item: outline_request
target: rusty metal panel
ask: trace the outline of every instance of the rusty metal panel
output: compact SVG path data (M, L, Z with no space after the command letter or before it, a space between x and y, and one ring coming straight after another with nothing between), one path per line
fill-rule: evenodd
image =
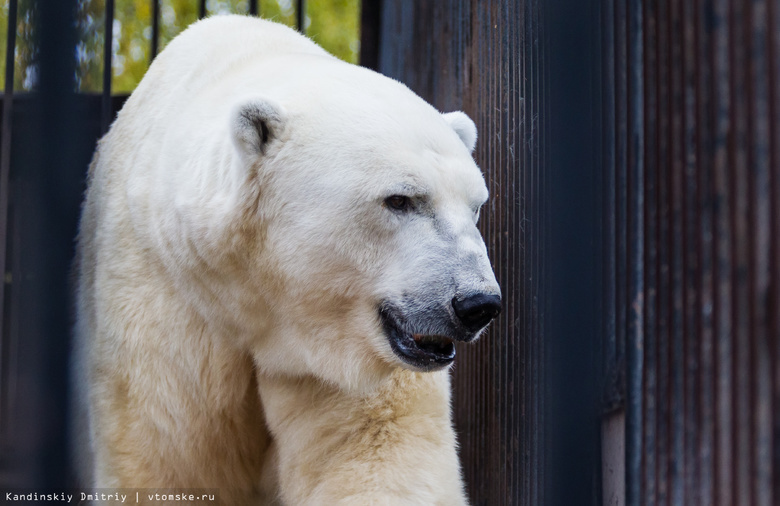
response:
M594 361L597 351L600 261L594 252L602 247L593 232L600 228L598 201L601 175L593 173L593 156L601 132L593 127L593 76L591 56L599 51L591 38L599 25L589 18L598 13L597 2L570 1L450 0L440 2L384 1L378 70L401 81L442 111L462 109L476 121L480 137L475 157L485 175L492 195L479 223L504 295L504 312L476 345L461 347L454 371L454 414L468 491L473 505L499 505L584 504L598 502L593 484L599 482L594 448L598 446Z
M545 259L542 231L544 135L539 123L545 105L542 100L543 72L530 72L541 66L540 10L535 2L452 0L440 2L383 2L379 71L402 81L441 111L462 109L474 119L480 135L475 156L485 175L492 196L481 214L480 224L505 301L503 313L477 345L461 347L454 372L454 410L468 492L474 505L536 505L545 503L542 482L544 428L541 423L544 398L542 329L544 325L542 272Z
M623 86L620 75L641 76L641 89L634 88L626 100L603 100L606 136L616 139L605 144L606 169L628 180L628 203L640 215L623 230L616 220L604 222L615 228L607 232L628 245L628 256L616 255L606 261L629 262L640 258L638 298L625 294L618 264L615 283L606 291L618 314L627 310L626 330L605 328L605 334L627 339L626 351L640 350L635 362L627 361L627 393L627 505L771 505L779 501L780 365L778 352L780 301L780 202L780 115L780 74L778 44L780 25L777 3L770 0L645 0L616 5L608 20L622 36L604 40L604 79L614 79L616 89ZM617 193L605 193L605 213L621 216L620 184ZM621 156L636 132L644 142L637 156ZM642 330L632 339L631 326ZM642 120L622 124L623 117ZM638 51L631 41L642 41Z
M588 63L597 80L591 120L597 132L582 132L599 146L594 186L582 185L602 199L592 240L599 244L602 379L601 406L605 417L625 412L626 504L693 505L770 505L780 501L780 138L780 4L771 0L605 0L595 3L600 61ZM542 483L566 479L549 460L562 426L552 398L560 330L556 301L564 300L555 273L563 265L555 254L556 214L566 190L559 166L573 139L562 142L555 125L570 119L560 107L560 66L571 47L555 37L568 18L553 11L567 2L462 2L387 2L383 10L379 69L407 84L441 109L463 108L476 119L482 139L476 155L494 194L481 226L507 300L507 310L483 342L462 352L455 373L455 410L469 492L475 504L545 504L555 500ZM569 86L572 97L583 83L573 80Z

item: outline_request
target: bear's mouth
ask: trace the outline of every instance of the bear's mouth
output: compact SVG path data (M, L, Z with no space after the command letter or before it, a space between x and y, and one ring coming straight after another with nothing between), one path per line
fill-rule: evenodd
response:
M394 314L389 308L383 307L379 312L383 327L393 352L404 362L418 369L429 371L440 369L450 364L454 361L456 353L453 338L441 335L415 333L405 330L401 319Z

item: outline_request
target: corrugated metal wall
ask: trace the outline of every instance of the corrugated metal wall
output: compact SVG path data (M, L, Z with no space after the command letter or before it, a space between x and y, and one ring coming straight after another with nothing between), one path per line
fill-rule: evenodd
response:
M476 156L493 193L482 227L506 298L506 310L486 338L474 348L462 349L455 370L455 412L470 495L475 504L767 505L780 503L780 71L780 5L775 0L475 1L384 2L379 70L401 80L442 110L462 108L476 119L481 135ZM586 403L595 403L604 421L604 477L592 472L592 448L582 439L600 440L588 425ZM589 383L590 348L600 357L600 384ZM594 320L587 318L589 295L599 300ZM590 339L594 323L600 336Z
M780 348L780 151L780 5L774 0L715 0L647 1L605 2L603 25L605 33L605 125L615 142L605 142L605 168L616 181L614 199L606 201L611 234L612 321L618 341L627 340L627 504L692 505L771 505L780 502Z
M504 296L504 311L477 345L461 346L454 370L454 410L468 492L474 505L524 505L589 503L598 496L593 486L597 481L596 371L599 291L595 236L600 208L592 164L590 55L599 49L591 44L591 2L576 1L450 0L437 2L383 1L378 70L405 83L442 111L463 109L475 120L480 134L475 157L485 176L492 195L479 223ZM552 153L552 136L564 140L565 149ZM549 121L557 110L562 121Z
M544 133L537 120L543 108L538 10L523 1L484 2L455 0L436 2L385 2L382 18L379 70L402 81L442 111L465 110L476 122L479 134L476 159L486 175L491 197L481 216L481 225L505 302L502 315L477 345L459 348L455 369L455 417L470 495L474 504L541 504L541 490L534 474L539 472L545 454L541 451L544 432L538 418L542 411L540 391L543 385L540 363L543 352L542 331L544 321L538 307L544 295L539 274L543 269L541 220L544 182ZM529 74L531 67L540 71Z

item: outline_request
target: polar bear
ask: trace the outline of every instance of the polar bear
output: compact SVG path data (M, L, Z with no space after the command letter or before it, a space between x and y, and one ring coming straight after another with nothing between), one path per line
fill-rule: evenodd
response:
M102 488L218 489L221 504L348 505L457 505L466 503L451 421L448 367L455 358L454 341L473 341L501 309L500 292L476 223L489 191L471 155L477 136L474 123L462 112L441 114L400 83L363 68L339 61L297 32L272 22L241 16L219 16L193 24L158 56L98 147L89 172L78 241L78 281L73 374L75 407L74 428L77 465L83 486Z

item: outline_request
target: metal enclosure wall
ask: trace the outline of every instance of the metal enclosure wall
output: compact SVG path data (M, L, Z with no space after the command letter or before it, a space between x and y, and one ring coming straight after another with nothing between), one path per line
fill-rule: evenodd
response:
M504 311L479 343L460 347L453 374L455 422L469 495L474 505L587 504L598 500L594 484L598 482L596 411L599 289L598 246L599 186L593 163L595 150L592 123L592 56L599 54L593 38L592 1L449 0L437 2L383 1L378 70L405 83L441 111L464 109L475 121L480 132L475 157L485 175L491 195L479 221L503 293Z
M454 374L456 422L470 495L474 504L584 504L675 505L771 505L780 502L780 58L780 4L773 0L473 1L387 2L383 10L379 70L404 82L441 110L462 108L476 120L481 135L476 154L493 194L481 224L505 297L505 312L478 346L460 349ZM603 497L584 482L602 483L588 441L600 440L587 423L591 401L609 423L603 437L613 451L603 456L608 469L626 469L616 480L625 485L625 496ZM589 382L590 350L600 358L599 386ZM599 340L591 340L593 324L598 328Z
M63 487L67 485L67 371L70 327L69 276L84 171L94 140L87 137L95 124L86 119L86 101L78 99L72 91L75 87L75 0L37 1L39 82L38 94L13 101L8 87L4 99L4 167L3 184L8 199L0 204L9 207L0 228L0 234L7 235L8 252L4 280L7 285L0 341L0 487Z
M545 103L541 100L542 72L528 72L541 65L538 40L539 20L525 2L506 1L500 2L453 1L431 2L383 2L379 71L398 79L442 111L463 110L476 122L479 134L475 157L486 176L491 196L481 214L480 224L503 295L505 310L478 344L459 347L454 374L455 417L469 493L474 504L541 504L540 482L534 476L543 464L543 427L539 422L542 384L540 361L542 356L540 300L544 295L538 274L543 268L541 225L544 178L543 132L537 120Z
M4 494L11 488L61 489L71 484L68 451L68 361L72 314L72 284L70 278L76 232L87 169L98 138L104 133L127 97L111 94L111 44L105 44L103 94L75 94L77 28L76 21L77 0L8 0L9 25L6 58L6 85L0 105L2 124L0 154L0 262L4 273L0 289L0 486ZM34 93L13 93L14 44L18 35L17 11L20 3L35 11L34 34L37 47L38 85ZM152 56L157 54L161 0L148 0L154 16L151 33ZM112 20L115 0L105 0L105 18ZM258 14L258 0L249 0L247 7L250 14ZM103 37L111 41L113 23L107 21ZM197 0L201 17L207 14L207 0ZM295 0L300 27L304 1Z
M605 1L603 14L605 151L604 168L611 183L606 194L605 221L607 233L607 336L614 340L608 368L626 363L627 504L690 505L771 505L780 502L780 348L780 80L780 4L773 0L724 0L638 1Z

